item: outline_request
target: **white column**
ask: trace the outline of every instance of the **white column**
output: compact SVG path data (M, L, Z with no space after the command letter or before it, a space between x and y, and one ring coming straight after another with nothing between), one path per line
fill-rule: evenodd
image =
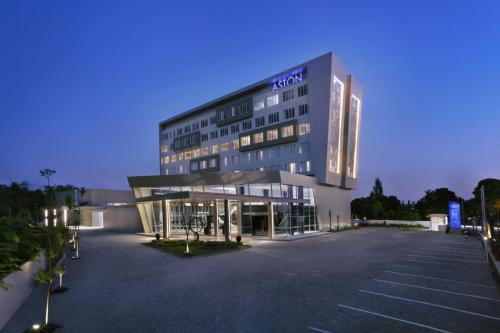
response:
M267 206L268 216L268 231L269 239L273 240L275 238L274 219L274 215L272 202L268 202L268 208Z
M219 214L217 202L218 201L214 200L215 209L215 213L214 230L214 234L216 238L217 242L219 239Z

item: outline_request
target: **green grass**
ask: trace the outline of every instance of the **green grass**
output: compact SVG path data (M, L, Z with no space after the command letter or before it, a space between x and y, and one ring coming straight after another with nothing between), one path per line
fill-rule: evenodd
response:
M143 243L143 245L181 257L188 257L202 255L207 255L237 251L249 248L251 247L247 245L239 245L235 242L225 243L227 242L213 241L190 241L189 243L190 255L185 255L186 243L184 240L162 240L158 241L154 240L147 243Z

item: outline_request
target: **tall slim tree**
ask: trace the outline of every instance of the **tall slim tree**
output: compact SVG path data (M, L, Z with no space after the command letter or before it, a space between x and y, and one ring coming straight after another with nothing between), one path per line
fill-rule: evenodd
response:
M55 175L57 171L53 169L49 169L47 168L39 171L40 175L41 176L46 178L47 180L47 187L50 187L50 178Z
M371 194L370 192L370 197L378 199L382 198L384 195L383 188L381 180L377 177L375 180L374 186L373 186Z

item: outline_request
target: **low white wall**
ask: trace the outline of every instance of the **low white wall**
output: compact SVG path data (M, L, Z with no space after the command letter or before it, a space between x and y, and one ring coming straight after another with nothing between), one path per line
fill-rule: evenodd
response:
M429 221L416 221L396 220L359 220L360 223L377 224L384 224L385 221L388 225L394 224L409 225L421 225L427 228L431 228L431 222Z
M45 269L46 261L45 255L41 255L38 260L25 263L21 267L22 271L15 271L2 280L10 285L9 289L5 291L0 289L0 330L4 326L31 293L36 284L35 280L33 278L33 274L40 269Z

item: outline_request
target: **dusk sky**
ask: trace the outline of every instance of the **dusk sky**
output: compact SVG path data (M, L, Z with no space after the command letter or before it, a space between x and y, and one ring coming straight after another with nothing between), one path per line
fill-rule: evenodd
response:
M363 86L364 94L360 144L359 185L352 197L367 195L376 176L381 178L386 194L394 194L405 200L418 200L427 188L448 187L467 199L479 180L487 177L500 178L500 1L261 1L221 1L210 3L206 1L14 1L0 2L0 183L28 181L32 186L42 186L44 181L37 172L43 168L56 169L55 184L69 183L90 188L128 188L126 176L159 174L158 123L169 117L330 51L334 52Z

